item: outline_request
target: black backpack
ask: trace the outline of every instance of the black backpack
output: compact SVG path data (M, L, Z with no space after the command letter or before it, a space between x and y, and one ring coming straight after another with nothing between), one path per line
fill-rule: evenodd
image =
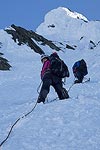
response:
M51 54L49 57L50 62L51 66L50 68L52 73L53 74L61 78L68 77L69 77L69 71L67 65L63 62L65 61L61 60L57 54Z
M84 59L82 59L76 62L75 63L73 66L73 73L77 72L78 71L82 72L82 73L84 76L88 74L87 67L87 65Z

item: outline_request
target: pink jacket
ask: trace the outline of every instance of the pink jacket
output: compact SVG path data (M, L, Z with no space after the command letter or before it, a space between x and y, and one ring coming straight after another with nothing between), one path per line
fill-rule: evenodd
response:
M50 61L48 60L46 60L43 65L41 72L41 78L42 80L44 75L50 68Z

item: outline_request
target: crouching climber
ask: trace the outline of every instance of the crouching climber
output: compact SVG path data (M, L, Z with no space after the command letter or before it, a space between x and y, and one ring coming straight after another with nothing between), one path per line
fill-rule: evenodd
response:
M75 63L72 68L74 76L75 76L76 80L74 81L75 85L77 83L82 83L84 76L88 74L87 67L87 65L84 59L82 59L76 62Z

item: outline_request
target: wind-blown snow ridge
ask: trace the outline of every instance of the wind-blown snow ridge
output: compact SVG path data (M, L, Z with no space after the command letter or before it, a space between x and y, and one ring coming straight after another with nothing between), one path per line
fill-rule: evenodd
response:
M73 18L81 19L85 21L88 21L88 19L84 16L81 14L74 11L74 12L64 7L61 7L57 8L57 11L60 12L62 11L63 13L67 13L65 14ZM50 11L54 13L54 10Z

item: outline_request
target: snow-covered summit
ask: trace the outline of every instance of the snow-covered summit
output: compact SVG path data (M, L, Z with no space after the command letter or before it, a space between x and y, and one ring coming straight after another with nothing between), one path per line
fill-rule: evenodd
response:
M65 41L74 40L78 40L82 37L87 37L87 39L95 41L97 41L97 39L100 39L100 31L99 33L100 26L100 22L98 21L88 21L87 18L80 14L76 12L73 12L66 8L62 7L58 7L57 9L54 9L49 12L45 15L44 22L40 24L38 28L36 29L37 33L41 34L46 37L50 38L52 40L60 40Z
M78 21L81 22L85 21L86 22L88 21L86 17L83 16L83 15L76 12L72 12L72 11L66 8L62 7L58 7L57 9L54 9L50 11L45 15L44 22L40 24L41 25L37 28L37 32L41 32L42 30L42 33L46 33L46 32L50 34L50 33L52 29L52 33L55 29L56 28L60 28L58 29L62 28L66 28L71 21L71 24ZM57 32L56 30L55 32Z
M52 19L48 17L51 17L52 15L56 17L60 17L60 18L61 20L62 18L61 17L63 16L65 17L65 15L67 19L68 17L80 19L82 20L87 21L89 20L84 16L81 14L74 11L74 12L68 9L68 8L63 7L59 7L57 8L52 10L45 15L45 19Z
M74 11L74 12L68 9L63 7L60 7L56 10L59 12L63 12L67 14L64 14L73 18L82 19L80 20L88 21L88 19L84 16L81 14Z

